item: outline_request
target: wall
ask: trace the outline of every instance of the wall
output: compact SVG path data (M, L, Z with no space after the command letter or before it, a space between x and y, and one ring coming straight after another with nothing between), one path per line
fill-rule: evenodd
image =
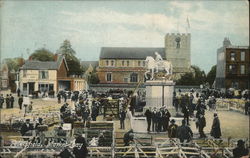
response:
M226 51L226 63L225 78L226 88L231 88L233 82L238 82L239 86L237 87L241 89L246 89L250 87L249 85L250 71L250 56L249 49L233 48L227 48ZM229 71L229 65L232 65L230 64L236 65L237 71L236 69L236 74L231 74ZM231 52L235 52L236 54L236 60L234 61L231 60ZM241 52L244 51L245 53L245 60L243 61L241 61ZM245 74L241 74L241 65L245 65Z
M166 34L165 39L165 51L167 60L172 62L173 68L173 72L175 73L179 73L188 72L191 65L191 44L190 46L191 39L191 35L190 33L186 34L177 34L171 33L173 34ZM180 41L180 48L176 48L176 41L175 41L178 36L181 40Z
M67 77L67 71L66 66L64 61L63 61L60 66L57 72L57 76L60 77Z
M48 79L39 79L39 70L27 70L27 74L26 77L23 77L23 71L25 70L20 70L20 76L19 74L20 84L20 88L22 92L23 90L23 83L34 82L35 82L35 85L34 90L37 91L38 89L38 84L41 83L54 84L54 90L56 90L57 84L57 79L56 81L57 75L57 71L55 70L48 70Z

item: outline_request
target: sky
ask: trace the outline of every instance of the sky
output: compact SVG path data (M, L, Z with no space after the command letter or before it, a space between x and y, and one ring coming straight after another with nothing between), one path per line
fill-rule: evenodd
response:
M191 64L199 66L202 70L209 71L212 66L216 64L216 52L218 48L222 46L223 38L228 37L233 45L249 46L249 3L245 0L228 1L224 0L218 1L197 1L193 0L187 1L166 1L161 0L155 1L146 0L136 1L113 1L109 0L103 1L57 1L0 1L0 29L1 33L0 37L1 41L0 49L2 58L22 57L26 58L36 50L44 47L55 53L65 39L69 40L78 58L84 61L98 60L101 47L164 47L164 38L167 33L191 33ZM190 28L188 27L187 18L189 22Z

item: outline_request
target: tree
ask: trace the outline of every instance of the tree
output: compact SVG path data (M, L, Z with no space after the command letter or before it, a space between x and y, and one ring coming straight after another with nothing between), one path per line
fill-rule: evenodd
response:
M62 44L57 52L58 53L64 55L67 62L67 64L69 68L69 75L82 75L83 71L83 69L81 65L80 66L80 61L75 56L76 53L71 46L70 42L69 40L65 40Z
M98 84L100 81L98 76L96 72L92 72L88 78L88 82L91 84Z
M181 76L182 77L178 80L176 82L177 85L199 85L204 84L206 80L206 76L205 72L198 67L198 66L193 65L191 66L192 72L188 72Z
M195 80L194 77L193 73L191 72L187 72L189 73L184 73L186 74L182 75L180 79L176 81L176 84L179 85L194 85Z
M7 64L9 71L14 71L12 70L17 71L19 68L20 67L24 64L24 59L22 58L7 58L9 59L5 59L5 63Z
M35 53L32 53L30 57L32 60L45 61L53 61L54 59L54 54L50 51L48 49L42 48L40 49L38 49L33 52Z
M210 71L209 71L207 75L206 80L209 84L211 87L213 85L216 75L216 65L215 65L213 66L212 67Z
M206 80L206 76L205 72L198 67L199 66L192 65L191 67L194 71L194 78L195 82L194 80L194 85L199 85L204 84Z

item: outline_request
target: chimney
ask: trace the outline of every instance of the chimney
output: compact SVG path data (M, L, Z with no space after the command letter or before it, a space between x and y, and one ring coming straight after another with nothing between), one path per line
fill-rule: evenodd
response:
M54 57L54 61L57 61L58 57L58 54L55 54Z

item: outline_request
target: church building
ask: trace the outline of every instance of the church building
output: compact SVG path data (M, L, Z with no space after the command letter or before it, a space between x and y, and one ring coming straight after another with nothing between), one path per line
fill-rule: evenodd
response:
M145 81L144 76L145 71L146 73L146 65L145 60L147 56L151 56L155 59L155 52L159 53L163 59L171 62L173 66L173 73L174 79L178 79L183 74L190 71L191 62L191 49L190 45L191 41L191 37L190 33L185 34L173 33L169 34L168 32L165 37L165 47L161 48L155 48L135 47L137 48L129 47L105 47L101 48L100 56L99 61L99 66L97 70L98 75L101 84L111 84L109 83L118 84L134 84Z

